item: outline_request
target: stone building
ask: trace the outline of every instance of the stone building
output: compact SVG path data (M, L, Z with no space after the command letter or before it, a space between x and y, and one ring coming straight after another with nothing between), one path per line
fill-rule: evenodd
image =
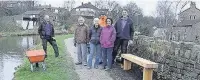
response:
M72 15L82 16L87 18L91 18L98 17L100 13L108 14L108 9L100 9L93 5L91 4L93 3L90 2L86 3L85 4L83 3L79 6L73 9L72 12L73 14Z
M88 25L92 25L93 21L92 23L93 18L98 17L102 14L107 15L108 15L108 9L100 9L93 5L91 2L85 3L81 2L83 3L79 6L73 9L72 10L71 12L72 16L78 17L76 16L81 16L85 18L86 22Z
M22 18L23 17L22 25L23 29L33 29L34 27L37 28L39 24L42 20L44 16L45 15L49 15L50 19L51 22L55 25L57 25L58 18L58 14L48 10L35 10L31 11L27 11L23 14ZM31 25L33 27L30 27L30 23Z
M53 7L50 5L37 5L39 6L35 6L33 10L27 11L24 13L23 14L22 18L23 17L22 25L23 29L30 29L37 28L39 23L41 22L44 16L45 15L49 15L50 19L50 20L54 25L58 25L59 19L59 13L63 11L63 8L57 7Z
M34 10L44 11L47 13L44 13L48 15L52 18L54 18L52 19L56 22L62 22L66 20L69 16L67 13L69 13L69 11L63 7L53 7L49 4L50 5L43 5L39 4L41 5L35 7Z
M179 14L178 20L179 22L170 29L171 33L170 38L171 36L171 40L182 41L187 41L194 42L199 40L200 33L199 29L200 31L200 9L199 9L196 7L196 3L195 2L191 2L190 4L190 8L189 8L185 10L180 13Z
M38 21L40 17L40 15L42 11L27 11L23 14L22 18L23 16L23 19L21 23L21 24L24 30L25 29L33 29L35 24L36 25L40 22Z

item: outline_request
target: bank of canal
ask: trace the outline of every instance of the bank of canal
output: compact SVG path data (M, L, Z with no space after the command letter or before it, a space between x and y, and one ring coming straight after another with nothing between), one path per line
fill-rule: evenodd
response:
M39 37L37 36L27 36L19 37L15 36L17 37L1 37L0 40L0 46L1 44L0 49L0 80L12 80L13 76L14 77L13 73L15 72L15 67L19 66L23 61L24 53L27 49L32 48L33 48L40 43Z
M59 49L60 55L58 58L55 58L53 49L52 48L49 43L48 46L48 52L47 50L48 56L45 61L47 66L47 71L43 71L40 64L40 68L35 70L38 70L34 72L31 72L30 70L30 64L27 58L25 57L23 58L24 60L23 64L18 68L16 74L15 72L15 76L14 80L79 80L79 78L77 74L74 69L74 65L71 57L69 56L71 55L66 54L67 50L65 48L64 40L68 38L72 37L72 35L61 35L54 37L56 38ZM37 46L37 49L42 49L42 48L41 44Z

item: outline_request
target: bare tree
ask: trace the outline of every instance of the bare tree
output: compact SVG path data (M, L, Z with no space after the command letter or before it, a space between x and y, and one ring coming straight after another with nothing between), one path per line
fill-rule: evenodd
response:
M142 23L141 19L143 16L141 8L138 7L135 2L131 2L129 3L125 6L123 8L127 10L130 18L133 20L133 25L134 25L136 30L139 30L140 26L141 21Z
M181 1L183 0L173 1L166 0L164 1L158 1L157 8L156 7L157 13L157 18L161 19L160 20L160 21L159 25L163 27L165 27L176 24L177 22L178 13L180 13L185 6L185 5L189 3L189 1Z
M180 0L176 2L174 2L175 4L175 15L177 19L178 17L178 15L181 11L182 13L183 8L189 3L190 3L190 1L186 1ZM176 20L175 22L174 20L173 25L176 24Z
M94 3L97 8L102 9L109 9L109 11L112 11L115 7L119 5L116 1L106 0L95 0Z
M167 25L171 23L168 21L171 21L176 18L175 17L175 16L172 10L172 2L171 2L167 0L163 1L158 1L157 8L156 7L157 12L157 16L160 20L160 24L159 22L160 27L164 27L169 26Z
M107 7L104 5L107 5L107 1L101 0L95 0L94 2L96 7L100 9L105 9Z
M94 3L97 8L102 9L108 9L109 14L106 16L108 16L114 19L114 22L120 15L121 17L122 6L120 6L120 4L118 2L109 0L95 0Z
M120 5L118 5L120 4L115 1L109 1L108 4L110 13L109 16L110 16L115 20L121 16L121 13L123 9Z
M142 13L142 12L141 8L138 7L135 2L132 2L128 3L125 7L124 5L124 9L128 10L129 15L132 16L141 15Z
M64 7L70 11L74 8L75 4L75 0L66 0L68 1L64 1Z

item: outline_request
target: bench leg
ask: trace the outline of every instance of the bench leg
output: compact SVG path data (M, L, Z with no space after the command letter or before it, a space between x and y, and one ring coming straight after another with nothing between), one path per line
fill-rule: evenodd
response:
M131 62L125 59L124 60L124 68L122 69L126 70L130 70L131 68Z
M143 80L152 80L153 73L153 69L144 68L143 71Z

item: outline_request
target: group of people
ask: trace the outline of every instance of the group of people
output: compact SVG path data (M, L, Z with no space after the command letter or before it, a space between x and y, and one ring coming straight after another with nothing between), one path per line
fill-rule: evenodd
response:
M75 30L74 37L74 46L78 47L77 48L78 62L77 61L76 65L81 65L89 67L87 68L90 69L91 69L93 64L92 63L94 55L95 54L96 54L95 57L94 68L98 69L100 66L102 69L109 70L112 68L112 64L114 64L114 61L118 53L119 48L121 47L121 53L127 53L127 47L129 42L131 42L132 43L134 31L133 24L132 20L128 17L128 12L125 10L122 11L122 15L113 25L113 19L111 18L106 18L104 14L104 16L100 16L100 18L94 18L93 23L94 24L90 27L89 27L83 22L85 21L83 17L79 17L78 20L78 24ZM89 56L87 56L87 44L90 47ZM103 63L102 65L100 64Z

